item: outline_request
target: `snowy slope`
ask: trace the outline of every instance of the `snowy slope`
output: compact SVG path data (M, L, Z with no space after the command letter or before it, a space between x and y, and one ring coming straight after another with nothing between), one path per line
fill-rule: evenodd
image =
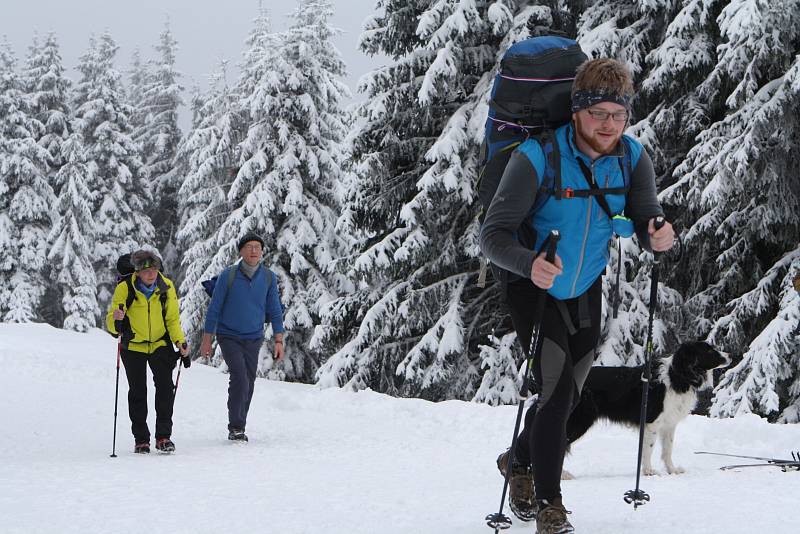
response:
M414 399L397 399L370 392L355 393L258 380L248 425L249 445L232 444L226 440L226 374L198 364L182 373L175 410L176 455L133 455L127 415L125 371L121 372L117 459L111 459L116 343L99 329L87 334L70 333L42 325L1 325L0 333L0 390L4 402L0 443L0 533L161 533L391 533L488 534L483 517L497 508L502 482L494 466L494 457L508 445L516 408L498 408L456 401L436 404ZM792 533L800 531L800 516L796 509L800 473L783 473L772 467L721 473L716 467L729 463L723 458L693 455L694 449L783 456L800 446L800 427L771 425L753 416L718 421L694 416L679 426L675 460L689 471L685 475L645 478L641 484L653 501L635 511L621 499L624 492L633 488L637 435L631 430L607 426L596 428L576 447L566 466L579 478L564 483L565 502L578 533ZM532 532L534 527L516 521L509 532Z

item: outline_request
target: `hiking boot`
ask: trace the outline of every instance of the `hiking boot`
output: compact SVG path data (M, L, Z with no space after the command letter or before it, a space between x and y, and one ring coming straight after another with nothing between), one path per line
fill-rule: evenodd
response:
M134 452L136 453L143 454L150 453L150 443L148 442L137 442L136 444L135 442Z
M163 452L170 453L175 451L175 446L173 442L168 438L158 438L156 444L156 449Z
M574 533L574 529L568 520L566 516L572 512L566 510L562 503L561 496L550 500L543 499L538 501L537 528L537 534L569 534Z
M531 469L519 463L515 460L512 464L512 468L509 483L509 506L516 517L523 521L530 521L536 518L538 508L534 490L533 477ZM510 453L510 449L497 457L497 466L501 474L505 477Z
M234 441L247 442L248 438L245 433L243 429L233 428L229 430L228 440Z

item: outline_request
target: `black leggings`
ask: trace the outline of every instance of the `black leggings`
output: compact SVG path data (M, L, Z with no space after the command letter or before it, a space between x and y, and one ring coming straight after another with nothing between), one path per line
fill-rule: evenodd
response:
M150 438L150 433L147 422L148 407L147 402L147 365L151 368L155 390L155 403L156 415L155 438L170 438L172 430L172 422L174 385L172 379L172 372L176 365L178 354L169 346L158 347L152 354L143 353L122 349L121 355L129 385L128 398L129 415L132 423L132 432L136 442L148 442Z
M543 339L541 353L534 361L533 374L539 393L539 400L526 414L524 427L517 440L516 457L519 462L533 467L536 494L538 499L552 499L561 495L560 479L567 442L566 425L570 414L580 400L580 392L591 367L600 333L602 290L602 280L600 276L587 291L588 305L584 308L592 323L588 326L580 328L579 297L562 301L576 330L571 335L555 299L547 295L541 330ZM507 284L506 299L518 339L527 355L533 328L535 303L539 291L529 279Z

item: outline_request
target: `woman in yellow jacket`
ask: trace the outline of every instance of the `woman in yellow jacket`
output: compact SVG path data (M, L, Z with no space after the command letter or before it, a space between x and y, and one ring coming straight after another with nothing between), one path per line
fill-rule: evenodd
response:
M169 453L176 449L171 439L174 386L171 375L178 359L172 346L173 342L179 348L181 357L187 356L188 350L180 323L178 301L173 283L160 273L161 261L153 252L138 250L130 256L135 272L117 285L106 319L107 328L112 334L121 335L121 355L129 385L128 398L129 413L135 444L134 452L141 453L150 453L150 433L147 423L147 365L151 369L155 386L156 425L155 429L156 449Z

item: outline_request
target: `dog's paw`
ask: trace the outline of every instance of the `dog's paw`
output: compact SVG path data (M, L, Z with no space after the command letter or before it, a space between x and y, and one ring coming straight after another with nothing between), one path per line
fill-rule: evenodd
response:
M651 467L643 467L642 469L642 473L646 476L655 476L660 474L659 471Z
M573 475L568 471L564 469L562 469L561 480L571 480L575 479L574 475Z
M667 472L670 474L682 474L686 472L687 471L683 468L679 466L667 466Z

